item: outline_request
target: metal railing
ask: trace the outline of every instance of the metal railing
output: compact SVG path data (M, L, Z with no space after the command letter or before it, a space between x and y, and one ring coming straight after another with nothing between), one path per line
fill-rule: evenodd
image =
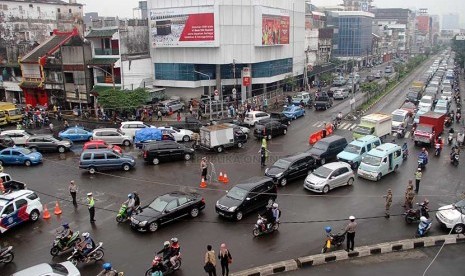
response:
M113 84L111 76L97 76L97 83ZM115 84L121 84L121 77L115 76Z

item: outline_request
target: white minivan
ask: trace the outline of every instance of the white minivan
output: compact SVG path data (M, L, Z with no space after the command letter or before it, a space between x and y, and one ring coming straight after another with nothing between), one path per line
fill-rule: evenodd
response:
M270 115L267 113L260 111L251 111L246 114L244 121L244 123L249 125L250 126L256 126L254 125L262 120L270 118Z

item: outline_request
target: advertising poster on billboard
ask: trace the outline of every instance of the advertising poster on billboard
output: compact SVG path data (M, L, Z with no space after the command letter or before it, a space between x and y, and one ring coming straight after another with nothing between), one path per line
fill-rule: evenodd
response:
M150 11L150 24L152 47L156 48L163 47L218 47L218 21L214 6L205 6L201 7L195 7L160 9Z
M274 8L259 6L256 11L257 17L262 22L258 22L261 26L261 35L260 42L256 45L266 46L281 45L285 45L289 44L290 38L290 17L288 11Z

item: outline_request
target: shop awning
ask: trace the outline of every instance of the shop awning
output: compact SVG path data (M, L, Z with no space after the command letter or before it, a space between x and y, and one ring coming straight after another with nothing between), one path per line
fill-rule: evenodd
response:
M104 66L111 65L115 63L120 59L118 58L93 58L86 63L89 65L95 65Z
M115 32L116 34L117 30L118 29L104 29L100 30L92 30L84 37L87 38L99 38L112 37Z

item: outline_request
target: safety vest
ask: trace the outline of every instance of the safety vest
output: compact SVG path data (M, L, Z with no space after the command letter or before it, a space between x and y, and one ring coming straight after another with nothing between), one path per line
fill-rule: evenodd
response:
M94 203L94 198L93 197L89 199L88 197L88 206L89 208L94 207L95 201Z

